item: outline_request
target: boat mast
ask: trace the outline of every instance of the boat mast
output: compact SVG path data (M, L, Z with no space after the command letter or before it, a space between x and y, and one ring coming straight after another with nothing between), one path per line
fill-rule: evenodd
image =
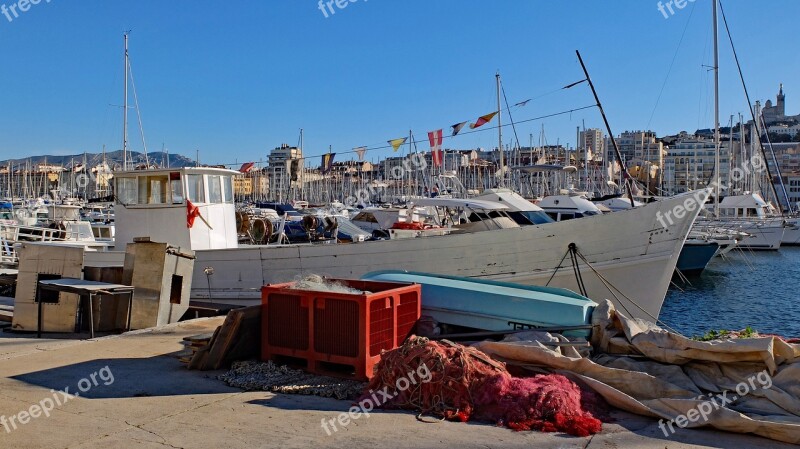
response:
M504 187L504 180L505 176L504 167L504 155L502 141L502 131L501 112L500 81L501 83L500 77L499 70L496 74L497 104L498 110L498 149L500 153L500 174L501 174L499 187Z
M713 6L713 29L714 51L714 61L713 65L714 75L714 87L715 127L714 139L715 147L715 170L716 174L714 187L715 195L715 199L714 214L715 218L719 218L720 186L720 153L721 147L719 121L719 61L718 30L717 7L717 0L712 0Z
M127 170L128 166L127 141L127 126L128 122L127 118L128 114L128 68L129 70L128 61L128 40L129 32L124 32L124 89L123 114L123 170Z
M606 116L604 110L587 69L582 59L580 52L576 50L577 57L586 77L586 79L591 89L597 105L603 119L607 131L615 152L615 155L620 164L621 173L620 174L624 182L621 182L627 189L629 200L632 208L635 207L632 190L632 181L628 172L626 163L622 156Z

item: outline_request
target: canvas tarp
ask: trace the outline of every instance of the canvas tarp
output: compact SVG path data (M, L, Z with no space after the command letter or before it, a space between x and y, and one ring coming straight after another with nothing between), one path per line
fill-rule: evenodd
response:
M671 428L709 426L730 432L751 433L779 441L800 444L800 345L790 344L776 337L767 337L709 342L700 342L663 330L648 322L630 319L616 312L609 301L597 307L593 315L592 345L596 352L592 358L583 357L573 346L557 346L547 343L568 341L565 337L538 332L529 332L513 335L501 342L482 342L475 345L483 352L511 363L542 367L564 374L571 374L604 397L613 406L634 413L661 419L665 435Z

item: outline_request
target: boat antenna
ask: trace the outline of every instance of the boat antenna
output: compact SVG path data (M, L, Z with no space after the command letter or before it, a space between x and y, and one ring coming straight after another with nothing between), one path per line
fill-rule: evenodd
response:
M128 121L128 79L129 77L128 72L129 68L128 59L128 41L131 30L129 30L124 32L124 90L123 113L123 170L127 170L128 166L128 155L127 151L128 143L127 139L128 133L127 129Z

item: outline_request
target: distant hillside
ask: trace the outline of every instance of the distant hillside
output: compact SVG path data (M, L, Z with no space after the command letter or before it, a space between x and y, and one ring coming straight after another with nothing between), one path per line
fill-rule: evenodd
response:
M57 156L51 155L33 156L20 159L12 159L0 161L0 166L7 166L10 164L14 167L28 163L32 165L42 164L55 165L59 165L69 168L82 164L85 156L86 164L90 167L100 164L103 160L103 153L88 153L64 156ZM178 167L195 166L195 161L181 155L173 154L168 154L169 167ZM123 151L115 151L105 153L106 162L113 168L117 168L122 166L123 156ZM160 152L152 152L148 154L148 158L151 165L166 166L165 161L164 153ZM128 158L134 165L145 164L145 157L143 153L129 151Z

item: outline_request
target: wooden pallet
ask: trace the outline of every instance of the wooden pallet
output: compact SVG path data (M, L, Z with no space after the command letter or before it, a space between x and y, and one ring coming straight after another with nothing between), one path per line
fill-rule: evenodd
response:
M186 344L189 351L183 358L188 361L188 369L209 370L217 370L230 365L233 361L247 359L258 355L260 351L261 305L231 310L222 325L208 338L208 334L185 339Z

